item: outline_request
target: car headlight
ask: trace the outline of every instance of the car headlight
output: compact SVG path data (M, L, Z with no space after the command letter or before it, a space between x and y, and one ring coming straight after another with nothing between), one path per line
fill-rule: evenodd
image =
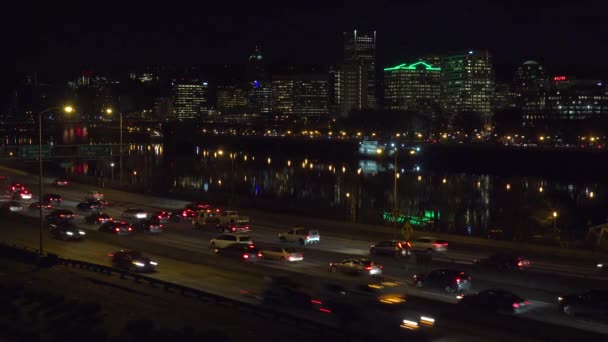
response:
M429 326L434 326L435 322L435 319L431 317L427 316L421 316L420 318L420 322L422 325Z
M85 235L87 234L83 231L78 231L79 235Z
M67 231L66 234L70 236L74 235L73 232Z
M154 266L157 266L158 264L158 263L154 261L150 261L150 264Z
M603 268L603 264L599 263L595 266L598 268Z
M416 330L420 327L419 326L417 322L412 320L404 319L402 322L401 327L407 329L412 330Z
M145 265L144 263L137 261L133 261L132 264L139 267L144 267Z
M558 296L558 301L561 301L559 302L563 301L564 298L560 296L559 298Z

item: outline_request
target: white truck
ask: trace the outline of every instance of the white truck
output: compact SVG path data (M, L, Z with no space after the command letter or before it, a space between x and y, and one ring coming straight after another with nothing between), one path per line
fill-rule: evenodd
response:
M250 221L249 222L249 217L243 216L239 216L238 212L229 210L228 211L224 211L220 213L221 214L217 216L218 222L218 224L222 226L233 225L248 225Z

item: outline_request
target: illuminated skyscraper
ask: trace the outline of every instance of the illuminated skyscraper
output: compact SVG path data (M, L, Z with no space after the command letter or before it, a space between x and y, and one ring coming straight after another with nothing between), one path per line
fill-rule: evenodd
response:
M603 119L608 118L608 90L605 84L599 80L576 80L570 79L565 76L555 76L551 84L546 97L545 115L523 118L533 122L535 119L568 120Z
M306 121L316 121L328 115L328 78L326 74L316 73L301 73L303 74L281 75L273 77L272 84L273 113L282 114L292 114L294 119Z
M174 105L175 117L180 120L185 119L198 119L206 108L207 101L205 97L208 85L207 82L188 82L183 81L174 83Z
M471 50L466 52L451 54L443 58L442 63L442 97L446 111L450 113L467 112L476 112L481 114L488 123L492 113L492 102L494 98L495 85L494 72L492 65L492 58L490 54L487 50L481 50L475 51Z
M351 84L351 82L346 82L343 91L345 94L350 93L356 93L363 89L367 99L358 102L365 104L366 107L374 107L376 102L376 78L375 72L376 32L362 32L355 30L351 32L344 32L344 67L344 73L352 72L355 75L347 76L350 80L357 79L364 83L361 85ZM358 75L357 67L365 69L365 75ZM347 95L350 98L355 97ZM352 107L350 104L346 107Z
M518 96L519 107L521 107L524 120L524 125L528 125L531 123L529 118L538 118L543 116L545 111L545 102L549 84L547 72L537 61L525 61L517 70L514 79L514 86Z
M441 88L441 68L437 64L433 64L422 60L418 62L409 64L406 63L384 69L384 95L387 109L398 110L426 110L439 100Z
M238 86L233 85L229 86L218 86L217 93L217 108L224 114L236 114L243 113L247 108L248 103L246 95L246 91Z

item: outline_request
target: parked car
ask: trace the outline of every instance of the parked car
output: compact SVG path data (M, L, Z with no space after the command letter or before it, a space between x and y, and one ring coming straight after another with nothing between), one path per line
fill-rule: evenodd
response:
M523 312L529 308L530 302L508 291L497 289L488 289L475 294L470 294L458 296L459 304L469 309L474 309L482 311L498 313L518 314Z
M61 204L61 203L63 199L61 195L57 194L45 194L43 197L43 201L46 202L54 204Z
M141 252L135 251L122 250L114 253L110 254L113 267L118 268L124 269L135 272L155 272L158 265L158 263L152 260Z
M75 217L74 213L70 210L64 209L55 209L45 217L48 224L58 223L64 221L70 221L74 219Z
M372 260L366 259L357 259L353 258L351 259L346 259L338 262L334 262L330 263L329 268L331 272L341 272L343 273L360 275L364 274L372 276L378 276L382 274L383 266L375 264Z
M410 241L411 245L411 249L415 252L426 252L443 253L447 252L448 246L448 242L444 240L439 239L432 237L419 237Z
M411 245L408 241L391 240L379 242L370 246L370 255L384 255L399 256L409 256L411 252Z
M510 254L502 253L497 253L489 256L490 257L479 259L474 259L473 262L475 264L481 266L494 268L498 270L522 270L527 268L531 265L530 261L522 257L515 256Z
M272 260L279 260L282 262L295 262L303 260L303 254L299 251L293 248L287 247L270 247L262 250L262 252L264 255L265 259Z
M418 274L414 275L414 283L417 287L421 287L433 289L439 289L443 290L447 293L451 293L470 290L472 286L471 278L467 272L451 269L438 269L430 272L426 275L422 274Z
M89 215L85 217L85 221L89 224L103 224L110 221L113 221L113 218L109 215L105 213L99 212L94 212Z
M560 311L569 316L587 316L591 318L604 320L608 318L608 290L591 290L580 294L571 294L558 297Z
M231 245L239 244L250 245L254 245L250 237L246 235L234 234L222 234L210 240L210 247L215 249L216 248L225 248Z
M69 185L69 181L66 179L55 179L53 182L54 185L60 187L68 186Z
M32 209L39 210L41 206L40 202L34 202L29 205L29 209ZM44 210L48 210L52 209L52 205L50 203L44 202L42 204L42 209Z
M62 222L54 223L49 225L50 230L50 234L55 238L61 240L74 240L78 241L83 240L86 234L84 231L75 226L72 222L68 221L60 221Z
M123 218L132 219L144 219L148 218L148 213L144 210L142 209L130 208L122 212L122 216Z
M318 230L314 229L310 229L301 227L295 227L284 233L280 233L278 236L280 241L287 242L296 242L301 245L316 244L320 242L320 236Z
M238 258L245 262L256 262L261 260L264 258L264 254L254 246L250 245L235 244L224 248L217 248L214 250L216 254L229 257Z
M131 235L133 232L133 228L128 222L122 221L108 221L99 227L98 231L102 232L106 232L113 233L119 235Z
M133 226L137 231L147 232L152 233L159 233L163 232L163 225L158 218L154 217L152 217L152 218L140 220L134 223Z
M18 190L13 193L12 198L14 200L28 200L32 199L32 193L26 189L22 190Z

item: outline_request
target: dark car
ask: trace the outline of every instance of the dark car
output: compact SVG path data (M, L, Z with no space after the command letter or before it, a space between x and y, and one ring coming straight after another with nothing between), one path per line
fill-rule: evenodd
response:
M406 241L391 240L387 241L383 241L370 246L370 255L381 255L402 256L406 256L410 255L411 251L411 244Z
M158 264L157 262L153 261L148 257L144 255L140 252L134 251L119 251L114 253L110 254L113 267L124 269L136 272L155 272Z
M608 319L608 291L604 290L592 290L578 295L566 295L558 298L560 311L569 316L588 316L592 318L604 319Z
M14 200L31 200L33 196L31 192L26 189L22 190L18 190L13 193L12 198Z
M99 227L98 231L102 232L106 232L113 233L119 235L129 235L133 233L133 228L128 222L122 221L108 221Z
M23 185L19 183L12 183L9 188L11 192L21 191L26 190L26 187Z
M224 248L219 249L215 249L216 254L240 259L245 262L255 262L259 261L263 259L263 253L253 245L235 244Z
M498 270L521 270L525 269L531 265L530 261L524 258L509 254L500 253L496 253L486 258L473 260L474 264L481 266L494 268Z
M69 185L69 181L66 179L55 179L53 182L54 185L57 186L62 187L67 186Z
M515 314L520 313L527 309L530 303L526 300L510 292L499 289L488 289L475 294L469 294L457 297L460 304L467 308L490 312Z
M108 215L109 214L99 212L95 212L85 217L85 221L90 224L102 224L111 221L113 221L113 218Z
M54 223L49 225L50 230L50 234L57 239L62 240L77 240L75 241L83 240L86 234L85 232L77 227L71 222L67 221L62 221L64 222Z
M161 233L163 230L163 225L158 218L154 217L151 217L153 218L140 220L133 224L134 228L138 231L148 232L151 233Z
M46 216L46 220L48 224L59 223L59 222L68 221L72 221L75 217L74 213L70 210L64 209L56 209Z
M414 275L414 284L418 287L423 287L433 289L441 289L448 293L452 293L460 291L470 290L472 286L470 277L467 272L451 269L438 269L430 272L426 275L422 274L418 274Z
M97 211L102 210L103 206L100 202L96 201L88 201L86 202L82 202L77 205L77 209L80 211L84 211L86 212L93 211Z
M57 194L45 194L43 197L43 201L55 204L61 204L61 203L63 199L61 195Z
M152 215L153 219L155 216L159 221L161 223L165 224L169 222L171 218L172 215L173 214L167 211L157 211Z
M29 209L32 209L39 210L41 206L40 203L41 202L34 202L29 205ZM52 205L51 204L47 202L43 202L42 205L42 209L44 210L48 210L52 209Z
M186 208L175 211L171 215L171 221L174 222L190 221L197 216L197 211L191 208Z

